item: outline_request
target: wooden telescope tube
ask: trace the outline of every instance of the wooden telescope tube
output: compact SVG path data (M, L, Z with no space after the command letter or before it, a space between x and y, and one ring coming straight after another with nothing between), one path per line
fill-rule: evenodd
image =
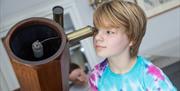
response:
M70 33L66 35L65 34L62 27L57 23L52 20L46 18L34 17L33 18L29 18L21 21L14 25L10 30L4 39L3 42L4 45L8 54L14 70L20 85L20 91L69 91L69 68L69 62L70 58L69 51L69 43L83 39L93 35L93 29L91 26L87 26L72 33ZM43 54L39 56L40 55L36 56L35 55L32 45L37 41L42 45L43 50Z
M15 72L20 85L20 91L69 91L68 86L69 86L68 82L69 72L69 61L70 57L69 54L68 43L66 35L65 35L62 27L58 24L52 20L44 18L33 17L33 18L26 19L16 24L12 27L3 41L4 44ZM32 46L33 42L37 40L42 43L43 47L43 56L39 57L35 57L33 53Z
M53 11L54 21L46 18L34 17L23 20L14 25L10 30L6 36L3 41L3 43L9 56L10 60L16 75L20 85L20 91L69 91L69 66L70 57L69 52L69 43L83 39L93 35L93 29L91 26L87 26L72 33L70 33L66 35L65 34L63 30L63 8L57 6L53 8Z

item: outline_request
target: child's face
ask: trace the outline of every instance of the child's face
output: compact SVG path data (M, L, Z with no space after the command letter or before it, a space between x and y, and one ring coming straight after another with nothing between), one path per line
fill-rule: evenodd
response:
M125 53L128 54L129 52L130 44L131 44L128 39L127 35L123 32L125 30L121 30L124 28L120 29L114 29L116 28L106 29L100 28L97 30L97 34L94 37L94 45L96 52L98 56L106 58L109 57L117 56L122 55Z

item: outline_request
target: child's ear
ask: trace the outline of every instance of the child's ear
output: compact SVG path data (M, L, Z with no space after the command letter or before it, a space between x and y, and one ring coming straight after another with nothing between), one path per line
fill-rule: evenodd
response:
M133 45L133 41L130 41L129 46L131 47Z

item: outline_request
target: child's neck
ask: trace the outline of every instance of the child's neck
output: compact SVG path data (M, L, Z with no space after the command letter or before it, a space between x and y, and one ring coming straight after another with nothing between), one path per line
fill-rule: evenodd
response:
M109 62L108 60L110 68L112 71L113 72L117 74L124 74L128 72L129 72L136 62L136 58L126 57L112 57L114 58L110 57L112 58L108 58Z

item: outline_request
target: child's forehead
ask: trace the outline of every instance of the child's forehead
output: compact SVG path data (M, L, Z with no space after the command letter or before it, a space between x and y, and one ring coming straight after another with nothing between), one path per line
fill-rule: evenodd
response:
M108 29L115 28L118 26L114 24L113 23L113 22L109 20L104 20L106 19L95 22L95 27L98 28L104 28Z
M98 29L106 29L107 30L116 29L117 30L126 28L122 25L118 24L119 25L112 23L114 22L102 22L97 24L94 26Z
M105 17L104 15L104 17L103 16L99 17L99 18L94 20L94 23L95 27L99 29L100 28L109 29L116 28L120 28L125 27L122 23L122 21L120 22L116 20L110 19L109 17Z

